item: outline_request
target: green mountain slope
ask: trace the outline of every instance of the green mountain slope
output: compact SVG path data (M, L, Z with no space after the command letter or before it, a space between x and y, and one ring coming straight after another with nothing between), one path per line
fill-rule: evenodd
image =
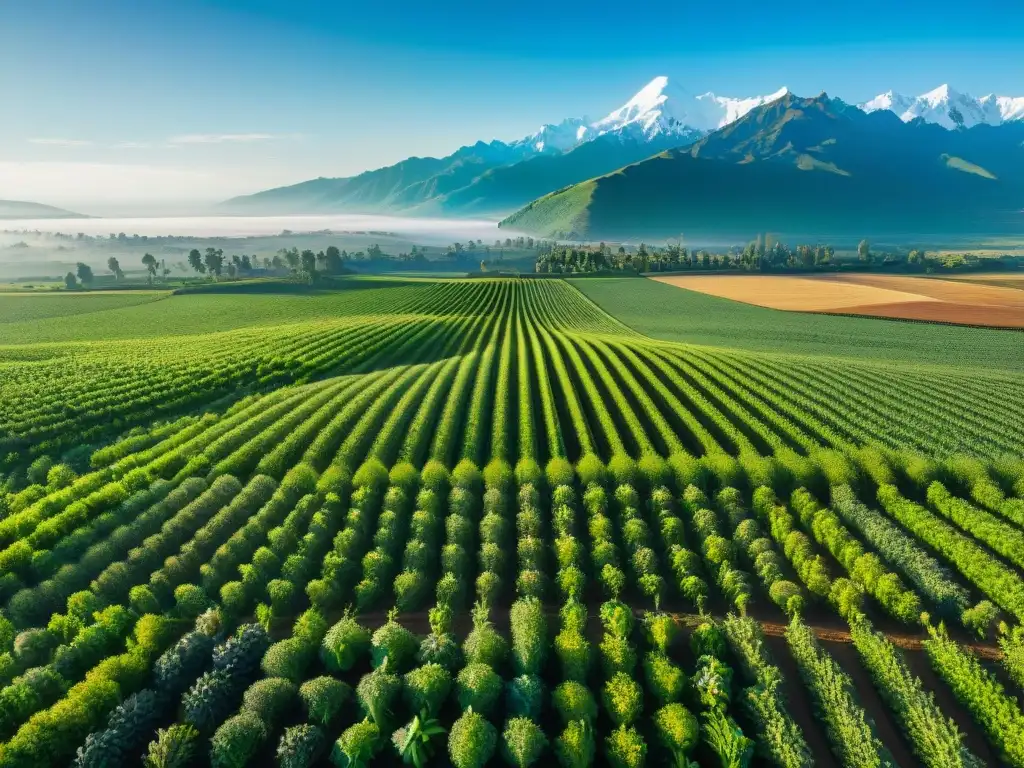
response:
M59 208L33 202L23 201L0 200L0 219L38 219L61 218L89 218L84 215Z
M445 158L411 158L395 165L347 178L336 179L322 178L229 200L221 206L234 212L259 213L401 213L409 215L475 216L505 214L548 192L604 174L677 145L680 139L674 136L642 142L616 136L606 136L593 140L562 154L526 155L526 150L497 142L473 145Z
M953 131L919 121L905 124L888 111L869 114L823 95L808 100L791 95L756 109L738 121L703 138L689 148L670 151L587 182L540 198L501 222L503 227L538 235L580 239L652 239L679 235L747 236L757 231L813 235L846 235L975 232L1024 232L1024 123Z

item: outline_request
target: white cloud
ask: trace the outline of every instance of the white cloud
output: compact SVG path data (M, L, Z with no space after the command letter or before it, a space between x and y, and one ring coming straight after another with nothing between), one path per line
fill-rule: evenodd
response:
M270 140L280 138L272 134L260 133L245 133L243 134L190 134L173 137L168 142L172 144L206 144L239 143Z
M28 141L33 144L51 146L77 147L82 146L90 146L93 142L82 140L59 138L30 138Z
M147 142L125 141L113 145L113 148L118 149L149 149L152 145Z

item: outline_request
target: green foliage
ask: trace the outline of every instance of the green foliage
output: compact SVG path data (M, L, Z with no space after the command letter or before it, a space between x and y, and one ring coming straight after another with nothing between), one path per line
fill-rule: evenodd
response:
M657 737L664 747L675 755L678 763L683 762L681 758L690 752L696 745L699 739L699 724L695 716L680 703L671 703L656 711L653 717L653 721Z
M472 708L487 717L494 712L503 690L503 684L501 679L490 666L480 663L468 663L456 678L456 692L458 703L462 709Z
M540 677L528 675L520 675L506 682L505 686L506 696L506 712L509 717L525 717L536 721L540 718L545 696L545 687Z
M514 717L507 720L505 729L502 735L504 753L508 762L517 768L526 768L539 760L546 749L548 744L547 739L539 726L531 719L524 717Z
M386 661L379 667L361 678L356 689L357 696L364 713L384 732L389 732L396 711L396 707L401 689L401 678L390 672L389 665Z
M175 724L166 729L158 729L156 740L150 743L143 761L145 768L185 768L190 765L196 752L199 733L194 727L188 724Z
M311 768L319 758L325 748L326 740L324 733L320 728L314 725L303 724L286 728L282 735L277 748L276 756L278 768Z
M616 768L642 768L645 764L647 752L647 745L643 738L635 728L620 724L606 739L606 755L610 765Z
M371 632L358 623L352 614L347 613L326 632L320 650L320 657L327 669L332 672L346 672L363 656L369 653L371 645Z
M510 612L513 660L517 672L521 674L538 674L544 663L548 646L547 631L547 623L542 603L535 598L526 598L515 601Z
M408 724L395 731L392 736L392 742L405 764L411 764L419 768L423 768L433 756L435 751L434 741L445 734L445 729L436 718L430 718L425 712L415 716Z
M554 649L560 663L563 679L585 682L591 665L592 655L591 645L579 631L574 629L565 629L556 636L554 642Z
M243 768L256 753L267 736L267 728L263 721L255 714L245 711L227 720L217 730L211 740L210 761L213 768Z
M752 760L754 742L745 736L740 728L733 720L717 709L705 713L705 725L703 730L707 742L718 758L723 768L745 768Z
M463 649L467 662L487 664L495 669L501 669L507 661L509 654L509 649L507 641L493 626L489 618L489 611L486 606L480 604L474 607L473 616L473 628L467 637L463 645Z
M448 740L449 755L455 768L483 768L494 754L497 746L497 732L493 725L481 715L470 708L452 725Z
M634 722L642 712L643 702L643 692L639 685L626 673L618 672L607 681L602 691L602 700L606 711L615 725L628 725Z
M452 680L451 673L445 668L438 664L426 664L406 674L403 679L404 685L402 692L404 700L409 711L416 712L426 712L428 716L437 716L452 687Z
M338 768L369 768L375 756L381 748L381 731L376 723L368 719L352 725L344 731L334 744L331 754L331 761Z
M652 651L645 656L643 663L644 675L647 687L651 694L662 703L670 703L679 701L686 686L687 680L685 673L664 654L659 651Z
M299 690L297 686L289 680L282 678L265 678L252 684L245 692L243 699L242 709L257 715L270 729L279 724L285 715L293 706L298 696Z
M414 661L419 647L419 642L414 634L397 622L396 613L389 614L388 621L376 630L371 637L371 662L374 668L381 666L387 657L390 670L400 673L410 668Z

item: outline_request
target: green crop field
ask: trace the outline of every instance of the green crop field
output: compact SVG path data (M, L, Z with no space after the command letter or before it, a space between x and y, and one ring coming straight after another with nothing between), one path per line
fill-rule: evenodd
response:
M345 278L324 289L255 282L174 294L0 296L0 768L57 765L174 767L435 765L588 766L1024 766L1024 333L773 312L638 279L405 279Z

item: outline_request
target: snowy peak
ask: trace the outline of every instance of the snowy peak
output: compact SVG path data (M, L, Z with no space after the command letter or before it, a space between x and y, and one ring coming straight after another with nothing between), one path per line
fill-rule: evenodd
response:
M909 97L890 91L858 106L866 112L885 110L895 113L905 122L919 119L951 129L982 124L996 125L1015 120L1024 119L1024 97L1017 98L992 95L976 98L968 94L958 92L947 84L916 97Z

